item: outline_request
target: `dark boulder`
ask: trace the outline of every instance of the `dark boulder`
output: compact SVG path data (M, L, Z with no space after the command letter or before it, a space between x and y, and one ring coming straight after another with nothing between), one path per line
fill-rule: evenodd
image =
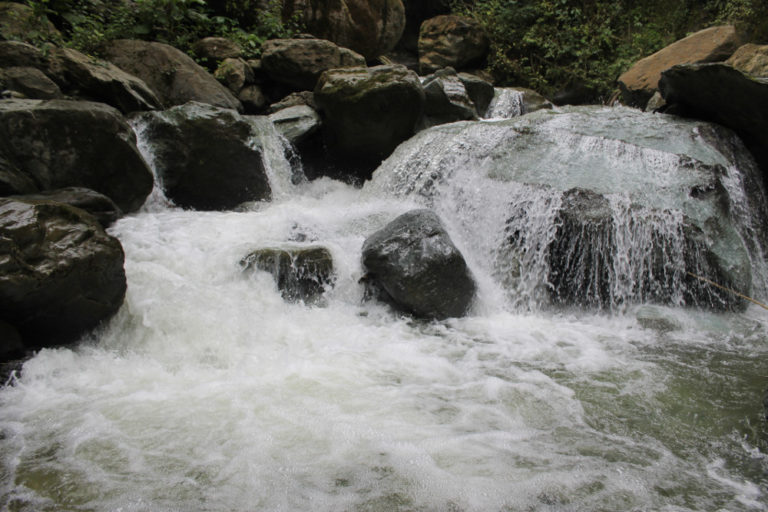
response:
M369 173L403 141L412 136L423 111L425 96L417 75L402 66L379 66L370 68L353 68L330 70L322 74L315 89L315 100L322 115L324 124L323 133L330 150L335 157L351 162L360 169L362 178L367 178Z
M425 95L424 120L422 124L426 127L463 120L476 120L478 116L474 103L470 98L463 82L452 68L444 68L425 78L422 84Z
M48 68L48 62L46 57L40 50L33 46L26 43L15 41L0 41L0 68L15 67L32 67L42 71Z
M458 77L461 81L469 97L473 103L478 116L484 116L494 96L495 90L493 85L489 82L473 74L467 73L458 73Z
M50 201L31 201L0 198L0 319L14 326L21 335L25 346L29 348L56 345L73 341L115 313L122 304L126 288L123 250L118 240L108 235L93 217L78 208Z
M740 38L734 26L727 25L707 28L679 40L651 55L640 60L618 78L624 104L641 108L645 106L650 98L658 89L661 76L663 71L676 65L723 61L727 59L736 51L740 44Z
M268 100L261 88L257 85L247 85L239 91L238 98L243 106L245 114L251 115L260 113L265 110L268 104Z
M40 70L33 67L10 67L6 68L0 68L0 90L7 90L17 92L30 99L51 99L62 98L63 95L58 85Z
M469 18L453 15L440 15L425 21L421 24L418 46L420 69L422 73L431 73L445 67L451 67L460 70L482 63L486 56L489 48L489 40L479 23Z
M314 95L312 91L302 91L290 94L279 101L270 105L267 110L267 114L271 114L283 109L295 106L299 106L303 105L308 106L317 111L317 106L314 100Z
M135 135L118 111L104 104L78 101L54 100L7 100L0 103L0 187L13 194L23 194L36 191L75 186L93 189L109 197L126 213L138 210L152 190L153 176L136 148ZM3 180L3 167L10 170L10 174L19 179L22 173L28 180L21 179L21 187L17 188L19 180ZM29 190L30 180L35 186L35 190Z
M178 49L162 43L136 40L113 40L104 49L106 58L121 69L143 80L159 99L163 106L168 107L194 101L205 103L220 107L242 111L242 106L229 90L218 82L213 76Z
M400 216L365 240L362 250L363 267L367 273L366 280L381 289L399 309L419 317L440 319L463 316L472 304L476 288L474 280L462 256L449 237L436 214L429 210L415 210Z
M161 108L161 103L150 88L140 79L124 71L118 67L106 61L89 57L71 48L55 48L50 51L49 60L49 73L59 81L59 85L71 95L106 103L116 108L125 114L133 112Z
M405 25L405 10L402 0L283 0L283 19L298 18L313 36L331 41L338 45L352 50L371 60L390 51L400 39Z
M52 23L48 20L46 16L36 12L29 6L19 2L0 2L0 39L25 39L33 32L37 33L40 37L45 37L51 40L57 39L61 35Z
M676 66L663 72L659 85L660 90L670 109L686 116L715 122L733 129L738 134L755 157L763 172L764 178L768 184L768 79L758 79L745 74L726 64L714 63L712 64L696 64Z
M38 193L11 197L14 199L36 204L38 202L52 201L69 205L85 211L94 216L105 229L122 216L122 211L110 198L91 189L80 187L67 187L60 189L50 190Z
M320 75L326 70L340 68L365 66L365 60L361 55L323 39L307 38L303 39L276 39L267 41L262 45L261 69L273 80L286 85L296 90L313 90Z
M271 198L271 190L262 159L262 152L254 138L253 126L246 117L241 116L232 110L219 108L206 104L192 102L161 112L143 114L139 117L143 123L146 137L152 149L155 169L167 196L179 206L201 210L222 210L231 209L246 201L265 200Z
M325 247L303 247L292 249L283 248L279 249L266 248L255 251L244 258L240 263L244 270L251 270L258 269L272 274L283 298L288 301L293 302L318 303L324 293L333 286L335 279L332 256Z
M632 294L648 302L673 303L680 297L687 305L708 307L716 309L737 309L745 305L738 297L711 286L695 277L707 275L711 280L733 289L748 290L751 284L751 274L748 260L735 265L725 251L719 251L695 224L685 219L680 233L672 236L659 231L651 234L654 249L645 260L647 276L619 275L622 255L616 253L617 239L617 216L606 197L593 191L576 188L563 193L562 202L555 221L557 230L549 249L549 282L553 303L610 309L620 305L615 302L615 287L633 283ZM704 193L703 201L717 204L724 202L726 193L718 182ZM669 255L676 252L678 244L682 244L684 267L675 269L670 266ZM727 230L713 222L708 226L725 241L729 236ZM513 237L509 240L513 245L521 243ZM724 217L727 206L722 204Z

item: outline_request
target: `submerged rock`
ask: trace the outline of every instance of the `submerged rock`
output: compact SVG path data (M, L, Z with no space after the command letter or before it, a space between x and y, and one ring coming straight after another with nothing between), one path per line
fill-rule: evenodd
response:
M262 151L255 140L254 128L250 121L234 111L200 103L191 102L162 112L144 114L139 117L144 123L145 136L152 149L154 166L167 196L179 206L203 210L220 210L231 209L244 202L271 199L271 190L262 157Z
M362 249L362 263L367 273L366 280L383 290L394 305L404 311L420 317L440 319L463 316L471 306L475 293L475 283L463 257L451 240L437 215L429 210L415 210L400 216L366 239Z
M124 255L120 242L107 234L94 218L80 209L51 201L30 201L19 199L0 199L0 311L0 319L14 326L22 336L25 347L30 348L62 344L72 341L114 314L121 306L126 289L126 280L123 268Z
M306 303L317 303L325 292L334 285L335 278L332 257L328 249L321 247L302 247L300 248L265 248L253 252L241 260L240 264L244 270L251 270L256 269L269 272L274 278L283 298L291 302L302 301Z
M73 186L90 188L109 197L125 212L132 212L140 208L153 187L153 176L137 149L134 133L117 110L100 103L59 100L44 101L36 100L7 100L0 103L0 187L15 195ZM30 190L29 183L34 183L34 190Z
M510 301L526 309L552 303L612 309L636 302L655 301L678 305L696 305L718 309L743 307L744 301L693 276L700 276L748 295L751 286L766 290L766 266L762 255L768 227L755 219L765 218L766 208L755 164L733 133L717 125L643 113L629 108L568 107L557 110L545 110L508 120L454 123L426 129L401 145L377 171L366 188L373 195L391 193L427 204L462 232L466 243L478 248L485 259L481 263L506 290Z

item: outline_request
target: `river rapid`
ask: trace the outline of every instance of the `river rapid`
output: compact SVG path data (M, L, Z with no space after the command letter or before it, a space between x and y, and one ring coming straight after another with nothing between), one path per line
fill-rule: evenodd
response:
M72 347L40 350L0 392L0 509L12 511L638 511L755 511L768 509L768 440L761 402L768 383L768 312L755 305L736 313L628 300L615 308L552 307L510 295L476 229L469 229L459 208L436 207L478 282L478 296L468 317L436 322L417 321L362 297L360 250L364 239L398 215L425 203L416 196L385 193L375 182L360 189L324 178L291 186L284 178L272 202L248 205L238 212L195 212L174 208L156 192L141 212L122 218L109 229L125 247L128 290L122 309L111 321ZM285 302L269 273L243 273L239 261L252 250L264 247L301 247L315 244L328 248L334 259L336 283L315 306Z

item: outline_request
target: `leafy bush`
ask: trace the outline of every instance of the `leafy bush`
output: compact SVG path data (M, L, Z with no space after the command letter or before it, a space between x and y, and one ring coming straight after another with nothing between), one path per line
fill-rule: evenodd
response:
M530 87L549 95L563 89L578 87L593 91L595 97L607 98L613 89L616 78L634 62L693 31L718 23L731 22L739 24L754 37L764 31L759 22L768 22L768 3L764 0L685 0L678 2L663 0L453 0L452 9L455 13L474 18L484 26L491 41L489 68L500 83Z
M250 25L246 26L230 16L215 15L205 0L26 0L38 16L46 15L63 30L63 40L52 41L58 44L65 44L85 52L97 54L105 41L121 38L141 39L164 42L190 53L192 44L203 37L212 36L222 36L234 40L243 48L246 57L258 55L263 41L275 37L288 37L298 28L292 24L283 24L280 18L280 0L267 0L266 9L254 9L255 13L250 15Z

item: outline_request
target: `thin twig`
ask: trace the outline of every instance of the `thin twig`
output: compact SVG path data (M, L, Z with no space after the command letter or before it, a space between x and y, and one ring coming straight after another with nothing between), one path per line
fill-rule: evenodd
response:
M749 301L767 310L768 310L768 305L760 302L750 297L740 293L730 288L721 285L709 279L695 274L690 272L687 272L688 275L695 278L707 283L718 288L731 293L739 297Z

